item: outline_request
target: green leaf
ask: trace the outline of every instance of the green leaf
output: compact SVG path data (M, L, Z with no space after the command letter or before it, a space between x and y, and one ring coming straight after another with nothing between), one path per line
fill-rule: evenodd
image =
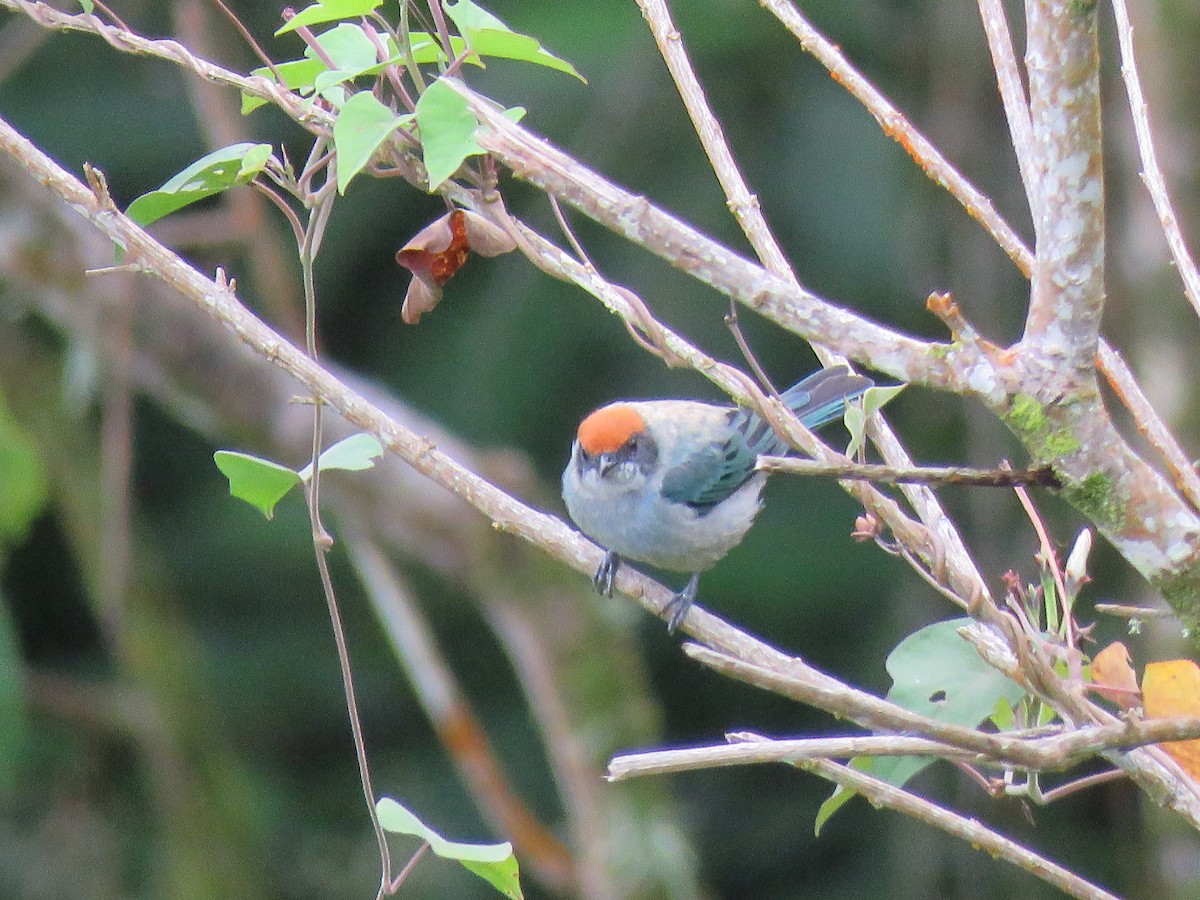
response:
M275 32L276 37L304 26L344 19L359 18L368 14L381 5L382 0L317 0L319 1L302 10Z
M814 836L819 837L824 826L833 815L858 794L854 791L838 783L831 795L821 804L814 821ZM868 757L858 757L849 762L850 768L872 775L873 760Z
M416 114L431 193L458 170L468 156L485 153L473 137L479 124L468 107L465 99L440 79L428 87L416 104Z
M845 426L852 437L845 454L850 457L857 456L865 441L865 426L871 415L880 409L897 396L908 385L903 384L868 388L863 395L861 402L848 404L844 416Z
M210 153L190 165L156 190L140 196L129 205L126 214L140 225L145 226L177 210L197 201L221 192L235 185L247 183L259 173L271 157L271 146L267 144L239 143Z
M361 71L378 64L377 51L374 44L359 25L343 23L316 36L317 42L325 53L334 64L335 69L341 71ZM309 47L305 50L305 56L319 61L313 48Z
M1053 634L1057 634L1060 626L1059 611L1059 604L1056 587L1052 572L1047 568L1043 568L1040 581L1043 592L1043 602L1046 630Z
M999 731L1012 730L1016 725L1016 715L1012 704L1006 698L1002 697L997 699L996 706L991 714L990 719Z
M17 786L22 756L27 739L28 725L25 702L25 683L22 660L14 624L4 597L0 595L0 791L6 792Z
M346 187L354 176L367 165L377 149L397 127L411 120L411 116L398 116L366 90L353 95L343 105L334 124L333 132L334 144L337 151L337 179L339 192L344 194Z
M289 90L297 90L304 94L310 93L316 77L328 69L320 59L311 58L298 60L276 63L274 73L271 68L265 66L254 69L250 74L274 80L276 71L285 88ZM269 101L257 96L241 92L241 114L245 115L262 106L267 105Z
M379 63L374 45L358 25L344 23L314 37L335 66L331 71L310 46L306 46L305 58L276 64L275 69L286 88L306 96L315 91L325 92L334 86L355 78L380 74L392 65L404 65L407 61L393 39L387 38L388 59ZM410 36L414 61L419 65L446 61L439 42L427 33L413 31ZM269 102L259 97L243 93L241 111L243 116ZM466 52L466 42L454 34L450 43L456 56ZM273 79L275 75L269 67L262 66L252 70L252 75ZM473 65L480 65L477 59L467 59ZM334 105L340 107L340 99Z
M500 19L469 0L461 0L456 3L444 2L444 8L464 36L470 49L479 55L510 59L532 63L567 73L586 83L586 79L569 63L544 49L536 39L512 30Z
M888 656L886 667L894 682L886 699L906 709L945 723L974 728L989 718L1002 718L1004 707L1009 710L1026 695L1021 687L983 661L973 647L958 634L959 629L971 623L970 618L959 618L929 625L906 638ZM864 757L852 761L851 766L899 787L935 760L930 757ZM856 794L852 791L838 789L828 798L818 811L816 825L818 832L832 815Z
M375 805L381 826L387 831L414 836L426 841L435 854L443 858L457 860L466 868L486 881L511 900L524 900L519 881L519 868L510 843L488 844L477 844L449 841L430 828L395 800L383 798Z
M79 0L79 3L84 12L89 15L94 13L94 4L93 0Z
M364 433L359 433L346 438L332 445L320 454L318 461L320 471L336 470L357 471L365 470L374 466L374 460L382 456L384 449L379 440L372 435ZM312 472L311 463L299 471L300 478L306 482L310 479Z
M261 511L268 520L272 519L275 505L295 486L301 483L300 475L295 471L272 461L241 453L221 450L214 453L214 460L218 468L229 480L231 495L245 501Z
M845 455L853 459L861 450L865 441L865 434L866 416L861 406L856 403L848 403L843 414L843 420L851 439L847 447Z
M0 556L6 548L23 539L32 523L45 506L48 499L49 480L36 444L18 424L0 397Z
M888 700L904 708L948 724L974 728L995 713L1000 699L1013 706L1025 696L1020 686L984 662L974 648L956 632L972 622L967 617L931 624L906 638L888 656L886 667L894 682L887 695ZM934 760L927 757L891 757L874 759L874 772L879 778L899 786Z

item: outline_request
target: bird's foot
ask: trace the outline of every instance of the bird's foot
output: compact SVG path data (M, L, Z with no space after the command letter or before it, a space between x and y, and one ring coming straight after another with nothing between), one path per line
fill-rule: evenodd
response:
M694 573L684 588L675 594L663 611L668 615L667 631L669 635L674 633L683 621L696 598L698 589L699 573Z
M607 551L593 578L593 583L599 593L608 597L613 597L615 579L621 564L621 558L613 551Z

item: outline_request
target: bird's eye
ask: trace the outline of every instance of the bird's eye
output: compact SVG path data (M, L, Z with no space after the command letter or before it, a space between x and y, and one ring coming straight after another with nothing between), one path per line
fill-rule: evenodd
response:
M637 437L630 437L626 443L627 448L632 451L637 451L639 442Z

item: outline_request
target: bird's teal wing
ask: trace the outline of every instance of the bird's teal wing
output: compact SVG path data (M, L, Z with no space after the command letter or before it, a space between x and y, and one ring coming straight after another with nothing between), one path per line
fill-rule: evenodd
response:
M736 426L723 441L715 441L665 473L661 492L666 499L696 507L702 511L720 502L746 483L754 473L757 454L747 443L746 433Z

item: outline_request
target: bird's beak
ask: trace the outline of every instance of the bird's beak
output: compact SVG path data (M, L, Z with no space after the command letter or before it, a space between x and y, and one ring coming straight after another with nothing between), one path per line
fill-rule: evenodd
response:
M597 468L600 476L604 477L617 465L617 461L613 457L608 454L601 454L597 461Z

